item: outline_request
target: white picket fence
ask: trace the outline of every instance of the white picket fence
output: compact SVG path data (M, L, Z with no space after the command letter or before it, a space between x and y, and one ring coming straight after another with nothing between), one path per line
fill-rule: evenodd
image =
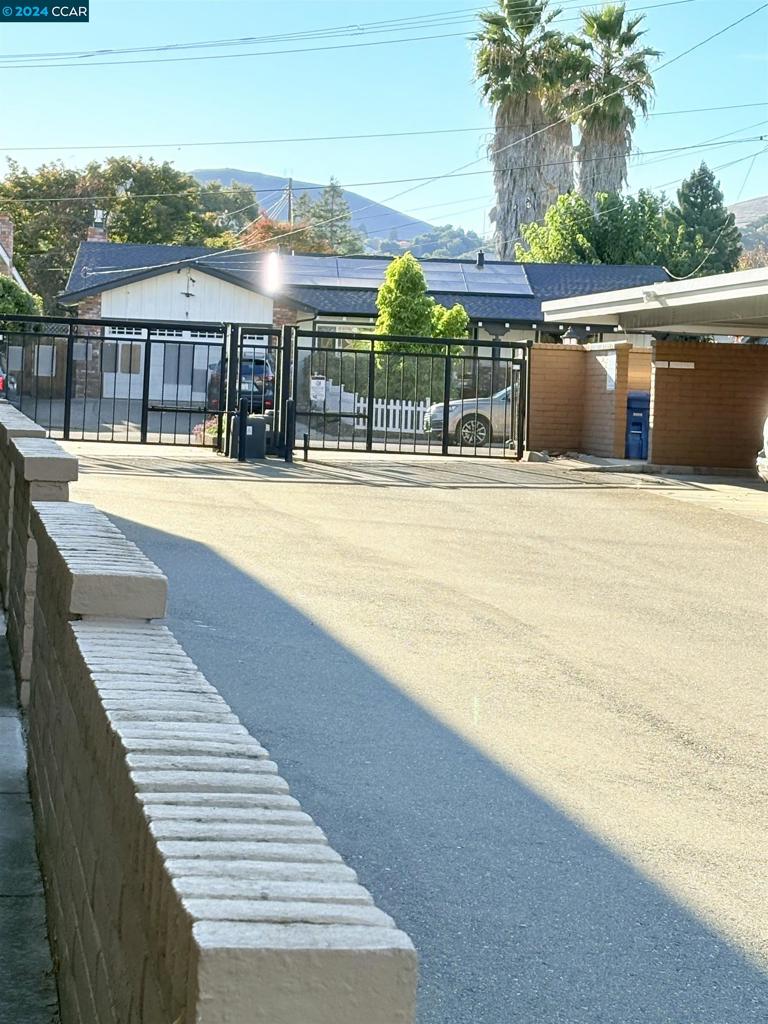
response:
M424 427L424 417L431 403L426 399L419 402L400 400L375 399L373 405L373 430L377 432L410 434L423 432ZM365 429L368 410L368 401L366 397L356 396L355 409L360 418L355 421L356 429Z
M431 403L428 398L417 402L393 399L375 399L373 405L373 428L374 432L411 434L423 432L425 414ZM355 429L364 431L367 427L368 399L364 396L346 391L342 386L324 378L316 377L311 382L310 395L313 407L317 411L323 410L328 413L357 414L354 421Z

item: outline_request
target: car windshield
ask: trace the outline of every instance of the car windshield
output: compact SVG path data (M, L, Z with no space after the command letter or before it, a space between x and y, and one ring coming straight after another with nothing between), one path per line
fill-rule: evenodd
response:
M492 399L502 401L506 400L509 396L511 388L507 387L490 396Z

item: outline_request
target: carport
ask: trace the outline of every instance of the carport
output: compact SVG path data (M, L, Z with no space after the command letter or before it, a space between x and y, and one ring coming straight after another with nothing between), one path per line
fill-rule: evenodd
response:
M754 467L755 456L762 443L762 427L768 413L768 345L753 343L768 336L768 267L752 270L550 301L543 304L544 319L654 335L652 362L649 462L659 465L741 468Z

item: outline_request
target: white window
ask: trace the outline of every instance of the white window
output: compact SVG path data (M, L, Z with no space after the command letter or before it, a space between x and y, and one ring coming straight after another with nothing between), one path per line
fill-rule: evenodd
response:
M116 327L111 327L106 329L109 337L144 337L144 330L140 328Z
M8 350L8 372L17 372L23 370L23 347L11 345Z
M51 344L42 344L37 347L36 353L35 372L36 377L51 377L55 376L56 358L55 346Z

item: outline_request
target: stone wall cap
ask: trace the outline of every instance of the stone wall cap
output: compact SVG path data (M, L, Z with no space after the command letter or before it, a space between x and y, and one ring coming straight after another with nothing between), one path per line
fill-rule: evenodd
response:
M278 949L341 950L359 951L370 950L395 950L414 953L413 943L407 935L395 927L374 927L346 925L283 924L279 925L241 922L199 921L193 927L193 936L199 949L234 949L271 950Z
M42 532L51 543L66 580L64 596L68 602L67 615L92 615L142 619L163 618L166 612L167 579L160 569L117 529L106 516L91 505L81 505L69 502L32 502L33 533Z
M11 438L10 445L13 460L22 470L23 478L28 481L67 482L78 480L78 459L64 451L56 442L48 438L23 436Z

